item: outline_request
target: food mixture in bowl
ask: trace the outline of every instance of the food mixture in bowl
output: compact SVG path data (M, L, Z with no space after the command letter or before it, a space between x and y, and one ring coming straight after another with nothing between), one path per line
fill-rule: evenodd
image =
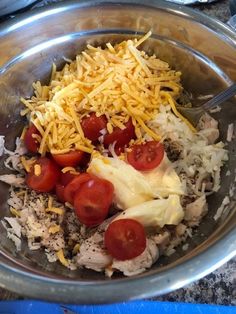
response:
M29 250L43 250L50 262L59 262L72 270L83 267L104 272L109 277L115 272L120 272L127 276L138 274L151 267L161 255L171 255L179 244L186 250L186 239L191 236L193 228L197 228L208 210L207 196L219 190L220 186L220 170L227 158L227 153L222 142L217 142L219 136L218 123L210 115L204 114L195 129L176 109L183 91L180 81L181 73L170 69L169 65L154 55L149 56L143 51L139 50L140 45L152 34L148 33L140 39L128 40L115 45L108 43L102 48L88 45L86 50L79 54L74 61L69 60L62 70L58 72L54 64L49 85L43 87L39 81L33 84L35 92L31 99L21 99L26 108L21 112L22 116L27 116L28 122L21 135L16 141L16 149L13 153L4 147L4 136L1 137L1 152L9 155L5 161L5 166L18 172L0 176L1 180L11 185L8 201L11 217L5 217L2 222L10 239L15 243L17 250L21 250L21 242L23 238L27 239Z

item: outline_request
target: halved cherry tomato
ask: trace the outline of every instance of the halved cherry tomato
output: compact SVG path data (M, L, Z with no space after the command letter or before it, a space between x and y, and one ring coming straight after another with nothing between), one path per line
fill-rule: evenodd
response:
M94 226L99 224L104 221L108 214L110 205L111 205L113 197L114 189L113 185L109 181L105 180L95 177L94 177L82 185L80 189L75 193L74 202L75 212L82 223L88 226Z
M81 175L78 173L78 174L67 172L65 173L61 173L59 181L63 186L65 186L69 183L75 178L79 176L77 175Z
M63 203L65 202L64 193L65 186L74 179L78 175L67 172L65 173L61 173L60 177L57 184L56 185L55 190L56 188L56 193L58 200L62 202Z
M57 198L60 202L65 203L64 194L64 190L65 186L61 185L63 184L57 183L55 187L55 191L57 196Z
M107 121L106 117L104 115L97 117L95 113L91 113L88 117L83 118L81 122L81 126L83 130L85 137L89 139L93 142L97 141L100 136L102 135L100 132L101 130L106 129Z
M115 146L115 152L117 156L118 156L124 152L125 147L119 147Z
M36 125L31 124L27 130L26 131L24 138L24 142L26 147L29 152L33 153L37 153L38 151L39 145L40 145L38 141L33 136L33 134L37 135L41 135L35 126Z
M31 171L27 174L26 178L26 182L29 187L34 190L38 192L48 192L52 190L55 186L60 175L60 174L59 170L56 164L51 160L45 157L41 157L36 161L31 169ZM36 173L36 166L38 166L39 174Z
M160 143L156 141L150 141L143 144L137 145L132 146L130 152L128 152L127 157L128 162L136 169L142 171L151 170L157 167L161 162L164 156L164 146Z
M127 145L130 141L131 139L135 138L135 129L132 123L131 119L130 118L126 124L125 123L126 128L122 130L123 129L117 128L119 127L114 128L113 132L110 134L105 134L104 139L104 146L107 147L115 142L116 142L115 147L116 148L122 148Z
M87 170L88 164L89 163L91 158L91 154L87 153L84 153L84 154L81 160L79 166L82 168L86 168Z
M80 162L81 161L84 154L84 152L82 151L77 150L75 151L71 151L67 153L63 154L52 154L53 159L54 159L59 166L66 167L68 166L73 167L77 166Z
M81 186L92 178L92 177L90 174L86 173L81 173L81 174L77 176L66 185L64 191L64 197L65 201L73 205L74 197L75 193Z
M138 256L145 250L146 246L146 237L144 228L138 221L131 219L122 219L114 221L110 224L105 232L105 246L110 254L115 258L119 260L126 260L134 258Z

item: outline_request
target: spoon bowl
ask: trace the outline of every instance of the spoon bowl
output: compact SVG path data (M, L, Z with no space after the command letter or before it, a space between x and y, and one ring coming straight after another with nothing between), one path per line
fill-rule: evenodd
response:
M177 106L178 111L186 118L195 126L197 125L202 115L206 113L208 111L216 107L217 106L221 105L227 100L233 96L236 95L236 82L229 87L220 93L215 96L211 99L201 106L197 107L190 107L190 108L182 106Z

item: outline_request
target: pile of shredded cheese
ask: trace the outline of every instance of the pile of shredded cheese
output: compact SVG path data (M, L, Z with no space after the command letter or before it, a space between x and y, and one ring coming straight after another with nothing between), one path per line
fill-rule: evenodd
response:
M181 117L175 106L175 101L179 96L182 90L180 83L181 73L170 70L168 63L160 60L154 55L149 57L144 51L136 49L151 35L151 31L140 39L127 40L113 46L108 42L105 49L88 45L86 50L77 56L75 61L67 63L62 71L55 71L57 66L53 65L51 81L48 86L42 86L40 82L34 83L35 95L29 100L21 99L26 107L20 114L29 116L29 120L35 125L41 135L37 138L40 143L39 153L43 155L48 151L54 154L66 153L74 149L92 153L94 148L91 142L85 138L81 126L81 119L93 112L98 116L105 115L107 119L107 130L110 134L115 127L125 128L125 123L131 118L134 125L137 138L141 140L145 132L154 140L159 140L160 136L147 126L147 122L151 120L158 114L160 105L170 105L175 114Z

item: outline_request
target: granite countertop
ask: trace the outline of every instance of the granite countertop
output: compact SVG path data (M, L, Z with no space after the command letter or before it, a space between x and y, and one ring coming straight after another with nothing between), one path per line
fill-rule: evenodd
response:
M214 18L216 18L222 21L222 22L226 22L229 20L230 16L229 4L229 0L224 0L220 1L217 1L210 4L204 4L194 5L193 8L199 10L205 14L206 14Z
M232 305L236 305L236 259L233 259L214 272L202 279L196 282L169 294L160 297L154 298L154 300L175 301L179 302L202 303L215 304ZM222 0L209 4L202 4L194 5L193 8L202 12L212 17L217 18L226 23L230 17L229 4L229 0ZM13 299L22 299L23 297L18 294L15 294L0 288L0 300ZM61 2L62 0L45 0L43 1L37 1L30 9L47 5L52 3Z

